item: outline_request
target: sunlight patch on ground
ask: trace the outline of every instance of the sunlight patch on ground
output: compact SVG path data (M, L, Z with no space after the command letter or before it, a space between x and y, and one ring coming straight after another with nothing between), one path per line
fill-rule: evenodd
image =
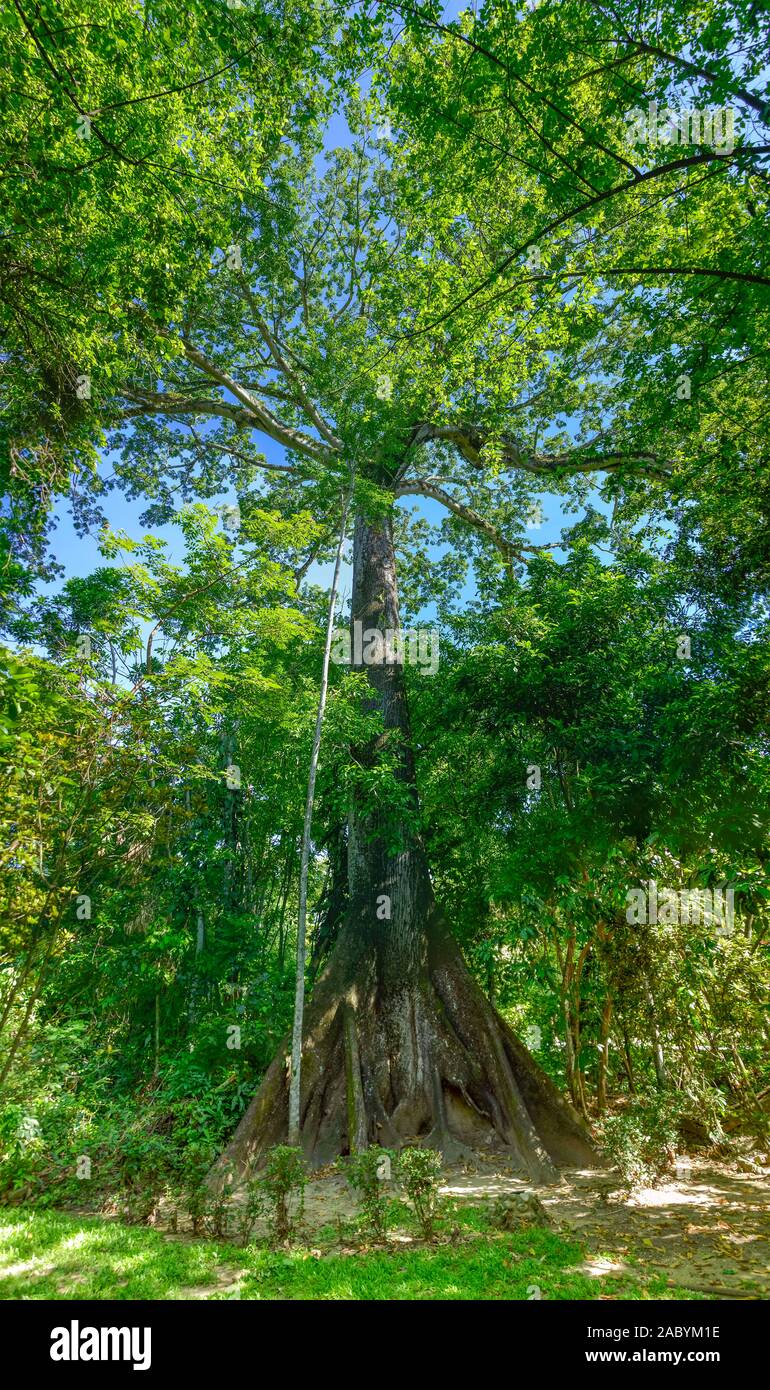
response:
M13 1263L0 1262L0 1275L4 1278L15 1278L23 1275L38 1276L46 1276L53 1272L56 1266L40 1257L40 1255L24 1261Z
M442 1184L440 1188L440 1194L444 1196L470 1198L484 1198L518 1191L533 1190L532 1185L527 1183L523 1180L513 1179L509 1176L502 1175L497 1179L481 1175L475 1180L464 1178L459 1178L449 1183Z
M664 1186L659 1188L644 1188L635 1193L629 1200L629 1205L640 1207L661 1207L670 1205L703 1206L711 1206L715 1204L716 1195L713 1189L695 1189L689 1188L685 1190L670 1186Z
M611 1274L620 1274L629 1272L628 1267L625 1261L615 1260L608 1256L591 1256L583 1263L575 1268L573 1272L585 1275L590 1278L599 1278Z
M217 1272L217 1278L215 1282L205 1285L182 1287L174 1294L174 1301L204 1301L209 1300L215 1295L221 1298L240 1300L243 1281L244 1276L233 1269L222 1269Z
M14 1223L9 1225L0 1226L0 1241L7 1242L24 1235L27 1228L24 1223Z

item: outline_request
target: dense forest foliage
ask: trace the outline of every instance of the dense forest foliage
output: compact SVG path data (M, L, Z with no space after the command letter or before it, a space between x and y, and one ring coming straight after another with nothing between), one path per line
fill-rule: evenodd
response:
M5 645L0 654L0 1191L5 1202L94 1202L206 1172L225 1147L236 1164L285 1139L306 797L324 661L333 557L344 534L341 598L332 622L420 634L404 661L332 656L309 843L303 1144L308 1160L421 1141L450 1158L495 1140L534 1178L562 1160L559 1137L650 1178L687 1144L728 1154L732 1136L770 1137L769 633L770 491L767 450L770 306L768 12L752 0L679 0L671 7L572 0L456 6L314 0L17 1L0 18L3 73L1 563ZM78 562L79 538L99 549L89 573Z

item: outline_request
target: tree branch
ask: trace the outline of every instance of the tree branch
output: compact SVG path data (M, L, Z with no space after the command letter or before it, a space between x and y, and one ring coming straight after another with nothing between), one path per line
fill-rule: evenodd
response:
M552 549L549 545L535 546L519 543L515 545L504 536L501 531L474 509L460 502L438 485L436 480L430 478L417 480L408 480L396 486L393 493L397 497L412 495L429 497L437 501L463 520L474 529L480 532L501 552L507 563L523 558L522 552L536 553L540 551Z
M125 388L120 392L125 398L135 401L135 405L121 409L121 418L128 418L156 414L168 416L205 415L231 420L243 427L254 428L257 422L251 412L243 408L218 399L190 397L167 392L161 393L141 390L130 390Z
M556 473L565 468L577 473L605 472L617 472L627 463L640 463L648 465L646 471L662 477L668 477L674 465L654 454L616 451L581 459L581 449L552 455L526 453L518 441L509 436L496 442L508 467L540 475ZM482 452L488 440L482 431L468 425L450 426L435 426L425 425L420 427L420 442L434 440L452 443L464 459L477 469L483 468Z
M233 419L252 428L256 428L285 447L315 459L328 458L328 448L304 432L287 424L274 414L266 404L238 382L184 336L179 336L153 322L142 305L131 303L131 311L139 315L162 337L179 342L187 359L202 371L204 375L234 395L244 409L233 415L237 407L230 407L227 402L215 403L218 409L202 408L200 400L189 401L179 396L173 397L174 407L172 411L164 410L159 403L160 413L210 413ZM144 393L138 398L145 402L162 402L167 399L165 393ZM145 409L134 413L153 413Z
M342 450L342 442L333 432L307 393L299 375L290 365L261 313L255 297L245 278L241 276L238 281L242 295L249 304L255 324L268 348L277 367L294 391L296 396L296 403L306 414L327 444L336 451Z
M624 182L602 191L556 217L508 254L481 280L434 319L421 327L401 334L400 339L410 341L434 330L495 282L531 247L563 225L592 210L608 199L634 190L653 179L684 169L716 161L725 166L746 157L756 158L770 154L770 144L749 147L741 147L730 153L706 150L645 170ZM725 272L726 278L756 278ZM594 273L601 279L602 267L596 267ZM767 284L761 277L757 283Z
M281 421L266 405L229 375L186 338L181 338L186 357L219 384L236 396L253 415L255 424L270 437L290 448L314 458L323 457L327 451L310 436Z

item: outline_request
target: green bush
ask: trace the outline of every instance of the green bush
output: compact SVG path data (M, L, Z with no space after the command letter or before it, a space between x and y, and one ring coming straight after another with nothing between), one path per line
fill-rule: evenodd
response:
M206 1211L206 1232L216 1239L225 1239L228 1235L234 1177L232 1166L228 1164L224 1168L222 1180L215 1190L209 1192L209 1198Z
M620 1113L608 1117L604 1122L602 1133L603 1147L610 1162L619 1169L624 1180L631 1187L653 1185L666 1173L672 1169L679 1138L679 1124L683 1103L683 1096L664 1093L638 1099L631 1103Z
M64 1205L91 1206L95 1209L126 1204L140 1220L141 1194L148 1189L159 1195L169 1183L178 1192L180 1209L185 1208L179 1189L187 1180L186 1151L202 1145L213 1157L221 1151L253 1093L256 1079L245 1060L240 1075L229 1052L225 1062L208 1068L186 1045L164 1061L159 1074L143 1080L133 1065L129 1068L126 1047L104 1049L99 1029L76 1023L54 1025L40 1022L5 1085L0 1110L0 1200L8 1204L30 1202L37 1206ZM91 1178L83 1178L83 1155L91 1161ZM23 1125L35 1121L33 1137L23 1137ZM147 1059L142 1051L135 1058L137 1068Z
M393 1211L393 1203L388 1197L382 1172L395 1163L395 1155L390 1151L378 1146L373 1146L342 1161L341 1167L351 1188L358 1194L360 1203L360 1219L365 1230L378 1241L386 1238Z
M260 1181L265 1197L272 1238L280 1242L289 1240L304 1211L304 1192L307 1179L307 1172L302 1149L279 1144L268 1151L265 1169Z
M267 1196L260 1178L251 1176L247 1179L245 1184L244 1199L237 1216L237 1231L243 1245L247 1246L251 1241L257 1221L265 1215L267 1204Z
M210 1192L205 1182L214 1156L208 1148L193 1144L186 1152L180 1180L181 1204L189 1220L193 1234L200 1234L204 1229L210 1206Z
M439 1186L442 1168L441 1154L435 1150L423 1148L406 1148L399 1153L397 1164L397 1175L417 1217L422 1235L427 1240L433 1240L439 1200Z

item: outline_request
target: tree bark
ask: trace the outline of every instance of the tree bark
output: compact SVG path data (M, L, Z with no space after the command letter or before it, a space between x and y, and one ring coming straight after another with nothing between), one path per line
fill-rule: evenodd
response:
M440 1149L448 1161L473 1152L501 1153L536 1182L555 1181L559 1165L595 1165L598 1161L583 1123L485 997L468 970L436 903L418 823L419 810L402 662L382 642L370 665L360 659L352 663L369 676L368 708L378 714L381 727L368 745L354 754L365 774L385 758L391 770L387 794L378 776L375 793L365 786L351 798L348 827L349 905L337 942L306 1007L301 1100L301 1143L310 1164L321 1165L368 1142L395 1148L413 1142ZM399 631L398 601L391 517L378 522L359 516L355 525L352 620L366 630ZM244 1171L258 1164L270 1146L287 1140L288 1102L284 1042L214 1172L214 1182L227 1162Z

